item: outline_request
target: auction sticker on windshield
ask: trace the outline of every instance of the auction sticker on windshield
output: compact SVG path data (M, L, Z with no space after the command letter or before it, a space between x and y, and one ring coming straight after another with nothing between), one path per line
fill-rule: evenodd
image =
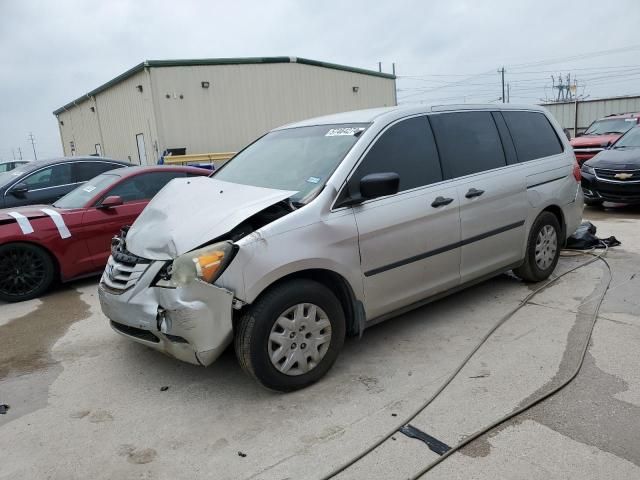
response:
M342 128L333 128L328 131L324 136L343 136L354 135L365 130L365 128L361 127L344 127Z

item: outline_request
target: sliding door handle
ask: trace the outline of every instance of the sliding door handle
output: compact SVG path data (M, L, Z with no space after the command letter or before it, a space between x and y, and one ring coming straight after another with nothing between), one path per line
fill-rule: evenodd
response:
M468 191L465 195L466 198L471 198L481 196L484 192L484 190L474 189L476 188L472 188L468 190Z
M436 208L438 207L447 205L453 202L453 198L447 198L440 196L438 196L431 204L432 207Z

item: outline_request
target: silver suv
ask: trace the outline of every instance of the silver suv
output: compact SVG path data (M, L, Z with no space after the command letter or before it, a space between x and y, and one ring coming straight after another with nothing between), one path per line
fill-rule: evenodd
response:
M287 392L307 386L324 376L335 361L346 335L360 335L368 326L508 270L530 283L548 278L556 266L561 246L581 221L583 206L579 167L563 131L543 108L527 106L468 106L389 108L350 112L313 119L275 129L245 148L210 178L174 179L155 197L129 230L116 239L99 287L101 306L116 333L187 362L208 366L233 342L241 368L268 388Z

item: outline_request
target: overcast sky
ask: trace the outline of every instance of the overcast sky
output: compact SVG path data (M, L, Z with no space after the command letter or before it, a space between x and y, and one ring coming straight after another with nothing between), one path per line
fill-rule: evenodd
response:
M34 156L27 136L33 131L39 158L62 154L59 133L52 111L146 59L205 58L251 56L297 56L373 69L382 61L384 71L391 71L391 62L396 62L400 103L413 102L443 103L500 101L501 87L498 71L504 64L513 102L537 102L552 94L550 75L572 73L578 78L578 92L593 97L640 94L640 40L638 36L639 0L593 1L500 0L384 1L228 1L58 0L54 1L0 0L0 90L2 97L0 113L0 159L10 159L19 147L27 159Z

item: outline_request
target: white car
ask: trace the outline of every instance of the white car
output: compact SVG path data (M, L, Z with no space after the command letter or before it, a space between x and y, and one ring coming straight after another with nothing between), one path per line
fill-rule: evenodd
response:
M525 281L542 281L552 273L565 240L580 223L583 207L579 167L562 129L543 108L531 106L400 107L357 111L317 118L278 128L252 143L210 177L172 180L150 203L130 229L117 240L98 289L102 307L115 332L181 360L206 366L212 363L232 341L242 368L266 387L284 392L302 388L320 379L335 362L346 335L359 335L370 325L511 269Z

